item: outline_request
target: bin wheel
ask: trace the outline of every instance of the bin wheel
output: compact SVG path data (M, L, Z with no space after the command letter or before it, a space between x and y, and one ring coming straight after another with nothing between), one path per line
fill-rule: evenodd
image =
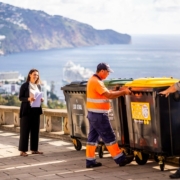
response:
M77 139L73 139L73 143L76 150L79 151L81 150L82 146L81 142Z
M98 149L99 158L103 158L103 153L104 155L103 150L103 145L100 145Z
M164 163L158 165L160 165L160 170L163 171L164 171L165 164L164 159L162 162Z
M140 165L142 165L146 164L147 161L149 157L149 154L148 154L141 152L142 156L142 161L136 154L135 159L136 163Z

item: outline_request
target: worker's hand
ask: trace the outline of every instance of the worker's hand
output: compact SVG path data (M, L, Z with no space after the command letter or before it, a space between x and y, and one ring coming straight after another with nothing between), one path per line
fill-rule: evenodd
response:
M41 98L41 102L44 102L44 98Z
M31 102L35 101L35 98L33 97L29 97L28 100L29 101Z
M123 91L125 95L127 95L131 94L131 90L127 87L122 87L121 86L120 91Z
M128 88L124 86L122 86L122 88L121 86L119 90L124 90Z
M165 90L166 91L162 91L157 94L164 95L166 96L164 97L168 97L170 93Z

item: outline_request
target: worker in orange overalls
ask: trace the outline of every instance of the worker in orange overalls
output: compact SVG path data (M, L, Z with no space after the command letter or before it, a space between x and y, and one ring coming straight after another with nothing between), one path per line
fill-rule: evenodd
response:
M108 116L108 112L110 108L109 98L110 99L117 98L117 97L130 94L132 92L127 88L122 88L118 91L109 91L105 86L102 80L107 78L110 72L113 72L108 64L104 63L100 63L99 65L98 63L96 74L95 74L88 80L87 87L87 106L88 114L87 119L88 117L90 127L86 148L86 168L98 167L103 165L99 162L96 162L95 156L95 152L97 144L98 137L100 136L105 144L109 152L114 160L119 166L123 166L129 163L131 158L132 161L132 157L126 157L122 151L117 144L115 134L110 124Z

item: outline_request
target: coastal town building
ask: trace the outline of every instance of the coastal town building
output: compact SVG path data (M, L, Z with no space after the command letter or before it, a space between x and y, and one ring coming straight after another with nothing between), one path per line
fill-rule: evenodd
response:
M1 84L2 82L15 83L19 83L24 80L24 77L17 71L12 71L8 72L0 72L0 80Z

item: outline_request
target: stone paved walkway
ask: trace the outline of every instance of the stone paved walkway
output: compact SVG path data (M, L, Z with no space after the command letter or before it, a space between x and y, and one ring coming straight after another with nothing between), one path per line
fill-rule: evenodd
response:
M23 157L19 156L18 145L19 138L19 134L5 131L1 129L0 134L0 180L54 180L58 179L67 180L90 180L95 179L100 180L104 179L111 180L163 180L169 179L169 174L173 172L178 168L174 165L165 165L165 171L160 171L159 166L156 162L149 160L147 164L142 166L138 165L134 160L131 164L121 167L117 166L107 152L101 160L97 155L97 161L102 162L103 166L98 168L86 169L85 166L85 147L80 151L76 151L72 143L67 141L63 141L58 139L54 139L45 137L41 137L40 140L39 150L45 153L42 155L32 155L28 151L29 157Z

